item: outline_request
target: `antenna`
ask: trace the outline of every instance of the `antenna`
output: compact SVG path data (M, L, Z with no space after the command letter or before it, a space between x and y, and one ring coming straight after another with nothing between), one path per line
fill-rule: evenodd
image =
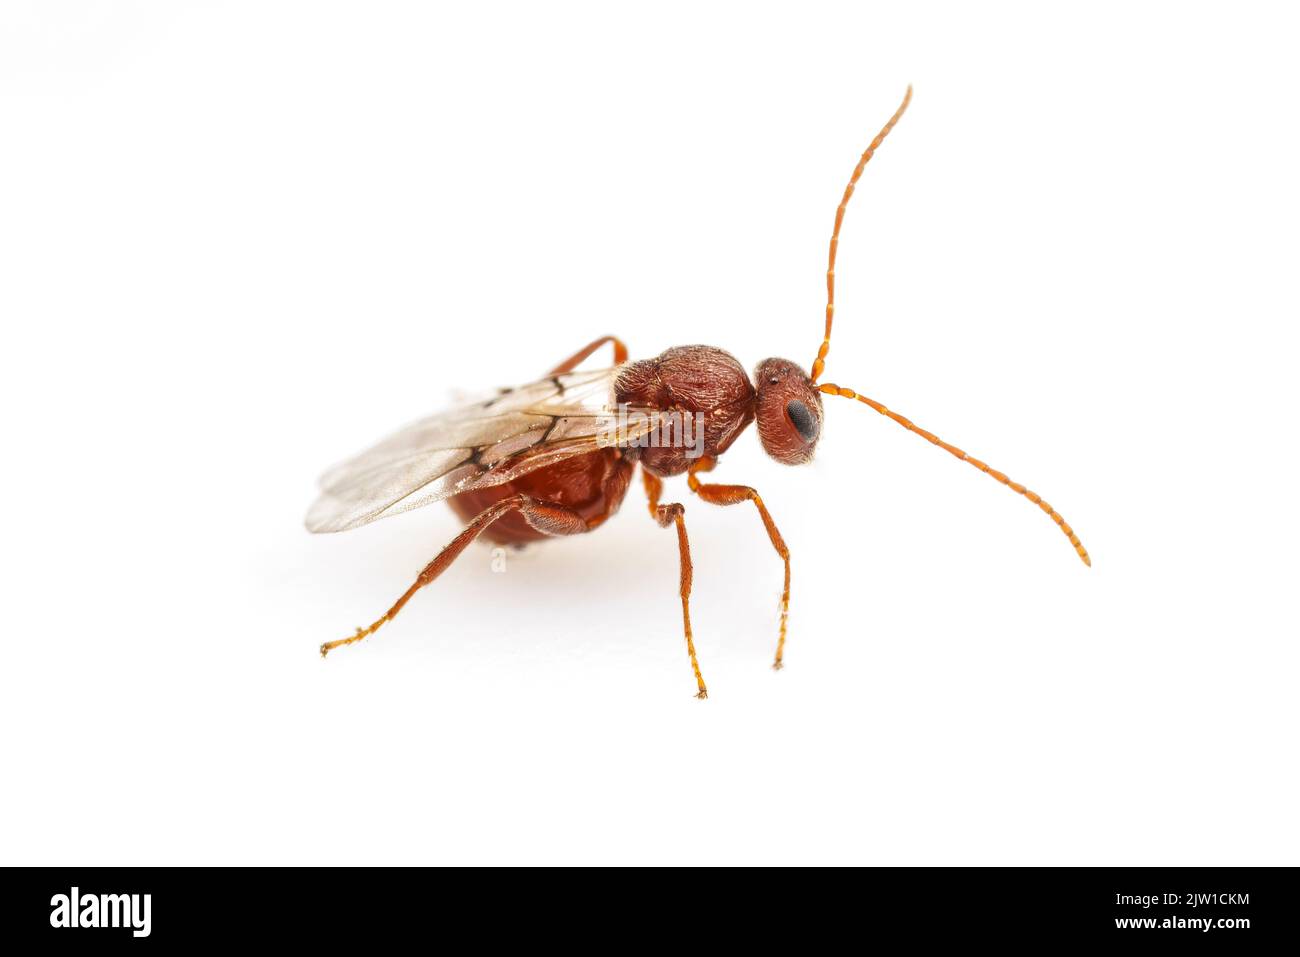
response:
M908 107L912 96L912 87L909 83L903 101L893 115L876 136L862 155L847 185L836 213L833 232L829 246L827 277L827 300L824 338L812 367L811 380L815 385L824 370L825 360L829 350L834 311L834 274L839 236L847 206L854 192L856 184L866 165Z
M1091 560L1087 551L1071 527L1057 511L1037 494L981 461L969 455L965 451L942 440L933 434L915 425L908 419L894 412L881 403L858 393L851 389L832 384L823 384L818 387L822 393L858 400L907 429L992 477L1039 507L1060 527L1085 565L1091 566Z

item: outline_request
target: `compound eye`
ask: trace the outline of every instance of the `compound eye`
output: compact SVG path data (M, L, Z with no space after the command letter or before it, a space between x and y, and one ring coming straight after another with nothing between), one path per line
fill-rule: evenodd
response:
M816 440L818 433L818 423L816 418L806 405L802 401L792 400L786 406L787 415L804 442L810 443Z

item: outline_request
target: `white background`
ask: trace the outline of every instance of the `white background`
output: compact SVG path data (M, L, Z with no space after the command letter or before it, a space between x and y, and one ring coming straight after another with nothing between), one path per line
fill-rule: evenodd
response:
M13 3L0 23L0 320L3 324L4 483L0 858L5 863L802 863L1297 864L1297 253L1296 23L1283 5L738 5ZM718 510L684 498L696 563L694 621L711 700L697 702L680 635L675 537L648 521L637 485L621 515L595 535L536 547L492 574L487 548L475 547L372 642L321 661L315 647L379 615L458 527L443 505L336 536L309 536L300 525L320 469L461 391L529 381L597 334L619 333L642 358L679 343L709 342L752 364L771 354L809 363L820 340L826 238L848 172L911 80L915 102L865 174L842 235L837 333L826 377L874 396L1040 492L1074 524L1095 559L1089 571L1046 517L1017 496L857 404L832 399L816 463L792 470L765 459L751 431L715 474L760 488L794 552L794 598L786 671L770 672L781 569L750 506Z

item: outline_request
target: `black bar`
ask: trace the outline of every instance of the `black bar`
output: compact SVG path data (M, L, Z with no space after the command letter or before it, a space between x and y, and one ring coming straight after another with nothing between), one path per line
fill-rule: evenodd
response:
M626 922L631 938L643 943L643 933L686 945L698 923L709 940L725 927L760 934L774 920L785 934L801 927L809 943L847 932L867 942L903 935L906 940L980 944L1204 946L1237 950L1295 945L1299 923L1295 869L994 868L846 869L809 873L727 875L633 873L593 877L576 868L560 879L526 875L514 889L514 874L422 869L172 868L127 869L39 868L5 870L0 919L9 938L40 945L80 942L99 947L264 942L335 947L426 939L433 928L444 943L466 932L568 934L589 920ZM74 887L80 910L77 923L118 923L116 927L69 926Z

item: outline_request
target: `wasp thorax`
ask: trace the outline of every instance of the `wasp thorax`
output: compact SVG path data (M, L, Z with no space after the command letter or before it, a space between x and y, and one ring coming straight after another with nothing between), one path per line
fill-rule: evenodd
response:
M743 367L731 354L713 347L697 345L671 348L653 359L630 362L620 368L615 386L616 401L635 407L655 409L672 414L689 415L703 431L694 433L694 443L672 441L640 451L640 462L654 475L666 477L684 473L694 461L703 456L716 457L726 451L752 420L755 392Z
M783 464L803 464L811 459L820 433L823 411L820 393L804 371L795 363L785 359L769 358L760 363L755 372L755 384L757 389L756 418L760 441L768 454Z

